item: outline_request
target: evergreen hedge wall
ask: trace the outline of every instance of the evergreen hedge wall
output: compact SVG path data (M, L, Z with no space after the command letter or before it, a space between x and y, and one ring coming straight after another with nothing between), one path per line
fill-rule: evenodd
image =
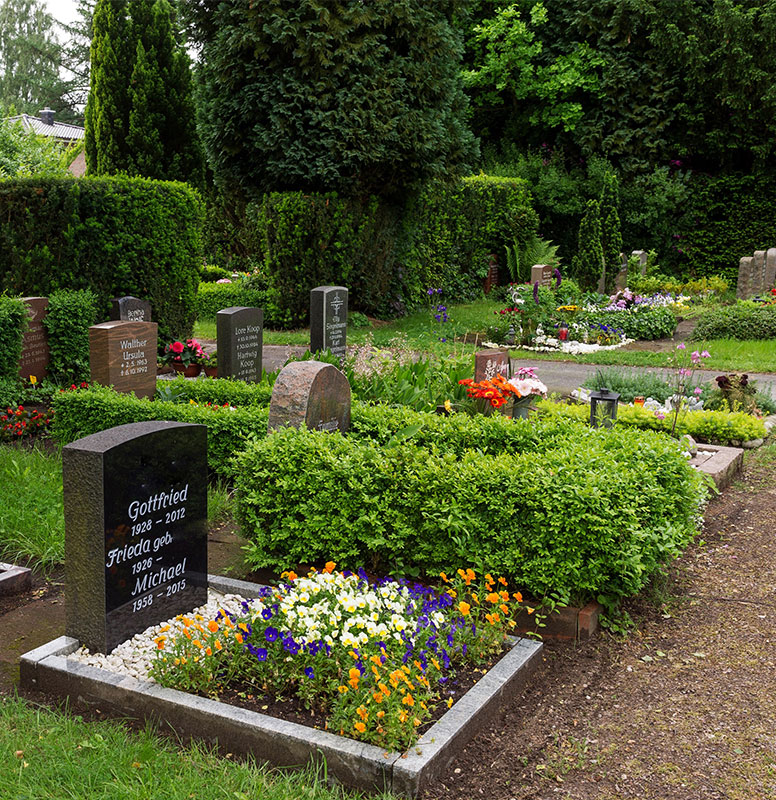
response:
M158 322L160 340L192 334L195 298L201 263L201 239L202 209L198 193L185 184L124 177L102 178L34 178L0 181L0 289L12 294L48 296L57 289L91 289L98 297L98 317L107 318L109 298L123 295L134 295L151 301L154 320Z

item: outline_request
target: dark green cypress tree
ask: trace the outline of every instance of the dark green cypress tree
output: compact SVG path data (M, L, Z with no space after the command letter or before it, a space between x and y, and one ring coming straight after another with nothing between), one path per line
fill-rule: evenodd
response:
M601 244L605 266L605 285L607 291L613 291L616 277L621 267L621 253L623 245L620 220L618 212L619 202L619 182L615 173L607 172L604 177L604 182L599 202L600 208Z
M578 239L578 251L572 262L572 267L575 278L584 290L596 290L604 268L604 256L601 243L600 208L599 202L595 200L588 200L585 213L580 225Z
M94 18L92 82L86 120L87 160L91 173L109 174L121 171L158 179L190 181L199 187L202 183L204 171L202 153L196 129L189 60L184 48L176 39L177 15L168 0L132 0L128 7L123 1L98 0ZM98 112L105 104L102 99L107 92L111 99L117 96L113 127L101 126ZM120 49L124 54L124 69L118 69L112 53ZM121 39L115 44L116 31L121 31ZM103 10L102 6L109 6L113 17Z
M189 58L183 47L176 41L175 30L177 19L175 10L167 0L135 0L131 6L133 35L138 44L137 54L130 92L130 124L129 135L133 160L133 171L144 176L165 179L187 180L201 186L203 179L203 159L196 128Z
M222 188L250 198L271 190L335 190L352 194L399 194L429 178L446 177L464 169L476 156L476 141L465 123L466 101L460 80L461 35L455 24L459 3L454 0L375 0L339 3L310 0L233 0L202 0L184 4L203 54L197 72L200 127L208 159Z
M128 118L127 89L131 72L131 65L134 59L129 40L125 0L97 0L93 18L93 35L90 53L91 67L89 96L85 112L85 152L88 171L92 174L111 174L128 169L126 142Z

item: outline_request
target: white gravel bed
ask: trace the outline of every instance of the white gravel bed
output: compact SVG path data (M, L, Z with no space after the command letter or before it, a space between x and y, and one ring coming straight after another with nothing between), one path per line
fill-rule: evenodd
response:
M174 618L150 627L119 645L110 654L91 653L84 646L67 657L81 663L134 677L141 680L153 680L148 673L155 653L158 649L154 640L162 633L162 628L170 626L165 635L170 636L184 629L184 624ZM242 614L241 603L247 599L235 594L222 594L209 588L207 603L183 615L188 617L201 616L207 621L214 619L221 609L233 613Z

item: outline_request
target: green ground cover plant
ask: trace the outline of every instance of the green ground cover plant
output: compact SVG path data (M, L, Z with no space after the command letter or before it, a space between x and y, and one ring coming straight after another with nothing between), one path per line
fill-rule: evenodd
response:
M155 797L183 800L194 797L198 800L247 800L251 798L274 800L358 800L362 795L326 785L325 772L310 770L287 772L273 771L257 764L250 758L238 762L199 742L185 746L157 734L150 726L136 733L121 721L86 722L80 716L31 705L16 697L1 697L0 702L0 746L6 755L0 764L0 781L7 797L40 800L45 798L66 797L76 800L144 800Z
M696 441L724 445L763 438L767 435L762 420L742 412L714 411L688 411L679 413L676 426L676 435L690 434ZM647 430L670 432L673 424L673 414L661 418L651 411L643 408L621 406L618 410L617 425L624 428L636 428ZM590 408L586 405L565 405L542 400L538 405L541 414L562 416L582 421L590 421Z
M733 305L710 310L700 316L692 337L695 341L722 338L741 340L776 340L776 303L763 306L750 301L740 301ZM776 352L776 345L771 341L771 346Z

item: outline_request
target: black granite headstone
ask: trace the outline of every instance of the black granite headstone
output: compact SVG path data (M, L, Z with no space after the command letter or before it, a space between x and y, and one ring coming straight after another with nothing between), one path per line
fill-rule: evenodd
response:
M106 653L138 632L207 602L207 427L173 422L139 422L112 428L76 441L62 448L65 522L66 608L66 632L94 652Z
M348 306L348 291L345 287L337 286L319 286L311 291L310 308L310 334L311 340L310 349L312 353L322 352L328 350L334 355L340 358L344 358L346 354L346 337Z
M112 298L111 303L110 320L115 320L135 322L152 322L150 302L131 296L125 296L120 298Z
M257 382L261 379L262 369L263 327L263 309L248 307L229 307L218 312L216 316L217 326L217 352L219 377L239 379L248 382Z

